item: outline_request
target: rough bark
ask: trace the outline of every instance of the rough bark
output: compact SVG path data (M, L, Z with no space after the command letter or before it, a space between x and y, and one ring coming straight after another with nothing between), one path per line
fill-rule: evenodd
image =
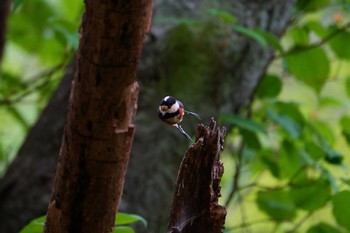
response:
M114 224L114 220L119 204L123 188L124 180L132 145L135 128L133 120L136 113L138 92L138 85L135 79L137 71L145 33L149 28L152 6L152 0L136 1L100 1L89 0L85 1L86 8L81 28L81 37L77 57L77 65L68 107L67 122L64 131L52 196L48 209L44 232L76 232L110 232Z
M209 127L202 125L198 125L196 135L196 142L190 146L183 158L181 164L177 178L169 220L168 233L221 233L224 226L226 211L225 207L219 205L218 200L220 196L220 181L224 171L224 166L220 159L220 151L223 147L225 132L225 128L216 129L216 123L212 118Z
M11 0L2 0L0 3L0 61L1 61L4 50L5 41L6 35L7 24L7 20L10 10Z
M31 129L15 160L8 169L5 176L0 183L0 232L16 233L33 218L44 215L50 199L50 193L52 189L52 182L56 168L57 155L61 144L61 140L65 121L66 112L71 83L74 72L74 64L71 64L66 71L65 75L57 89L36 123Z
M142 215L149 221L147 232L166 232L167 217L171 202L177 169L187 144L174 128L168 127L157 119L155 109L161 98L168 94L184 96L183 89L175 89L170 93L169 81L176 82L176 80L167 80L167 74L163 72L165 66L171 66L176 69L169 61L161 62L165 41L171 29L169 26L155 25L152 29L145 48L139 79L141 88L138 113L136 117L136 123L138 127L135 137L132 155L126 181L121 208L125 211ZM242 36L236 35L237 39L233 42L234 56L223 62L229 67L221 73L222 79L218 79L217 84L208 86L207 90L198 90L198 84L189 80L181 85L193 91L195 98L191 95L182 100L186 107L193 106L189 110L197 111L203 119L223 113L234 111L238 112L249 102L257 84L265 72L268 65L273 57L273 50L260 48L257 43ZM245 1L239 0L220 2L229 6L219 6L225 9L231 9L242 25L253 27L259 27L278 36L286 29L293 7L294 1L285 1L271 0L267 1L253 0ZM27 171L28 178L32 176L30 172L38 169L37 159L33 159L30 163L20 162L42 147L39 139L36 143L32 143L32 149L26 148L30 153L18 157L15 163L2 181L12 180L15 185L22 186L26 192L19 193L13 188L8 190L7 198L4 202L0 202L0 213L2 213L1 204L12 205L20 199L40 186L40 178L35 176L38 184L34 187L20 176L14 172L16 168L21 171ZM191 16L201 9L202 0L180 1L161 0L155 5L157 17L186 16ZM21 203L22 209L30 210L33 206L44 209L46 204L36 201ZM43 163L49 163L46 159L50 159L51 163L55 163L58 151L53 149L46 153L46 157L42 159ZM194 133L193 125L198 123L187 118L184 121L184 128L190 135ZM60 115L54 113L43 113L42 117L52 122L59 122ZM16 218L0 219L0 226L11 224L16 224ZM7 215L14 216L23 212L21 211L7 209ZM45 132L46 126L39 124L35 133ZM54 170L52 166L48 174L53 174ZM48 178L46 185L50 185L51 180ZM62 101L62 106L66 107L66 103ZM217 102L212 101L214 95ZM32 218L38 216L33 214ZM175 7L176 11L172 11Z

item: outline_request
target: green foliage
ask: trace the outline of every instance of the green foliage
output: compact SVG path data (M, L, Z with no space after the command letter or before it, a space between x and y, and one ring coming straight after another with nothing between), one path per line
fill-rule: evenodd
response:
M236 115L230 114L232 115L224 115L220 116L220 121L230 123L236 126L241 129L256 133L258 132L266 134L266 130L263 125L260 124L249 119L246 119L242 117Z
M43 231L44 226L45 222L46 216L42 216L33 220L23 228L20 232L21 233L42 233Z
M315 11L321 9L329 4L330 0L307 0L309 1L302 0L298 0L296 4L296 7L301 11Z
M275 60L259 83L253 103L238 116L232 113L220 116L221 123L234 126L226 141L226 147L232 156L223 157L236 165L234 169L225 164L227 170L233 170L238 179L234 207L228 206L227 228L235 224L249 232L260 232L273 231L259 228L251 222L264 218L278 232L280 225L284 228L302 228L297 232L350 232L349 220L350 182L346 171L350 165L348 155L350 148L350 73L349 66L350 50L348 44L350 40L349 22L350 2L341 0L297 0L291 25L281 40L260 28L249 28L241 25L236 16L227 10L215 7L205 10L205 16L200 19L188 18L175 18L155 19L155 23L169 23L175 26L161 46L161 50L157 57L165 77L161 77L161 86L171 93L181 89L183 96L177 97L189 103L196 102L206 103L213 100L217 93L205 97L193 95L193 88L183 84L190 81L197 84L196 88L203 89L216 84L217 79L228 69L232 73L229 53L238 40L247 40L265 49L274 49ZM0 163L0 172L6 164L23 137L54 89L62 70L71 58L78 45L78 27L83 1L15 0L9 24L8 47L0 75L0 121L4 123L0 127ZM137 215L119 214L116 219L115 232L135 232L128 224L141 221L146 227L146 221ZM21 232L41 232L44 218L30 222ZM234 181L233 177L226 177L227 183L223 183L223 196L226 197ZM310 216L320 220L316 222L307 222ZM242 219L236 218L237 212L242 212ZM35 104L28 110L27 102ZM218 66L221 74L216 73ZM202 98L193 101L187 99Z
M302 126L296 122L290 117L287 115L282 113L278 113L271 109L267 109L267 114L271 120L278 124L290 137L294 139L298 139L301 134L302 128Z
M323 178L314 179L306 178L293 183L291 193L291 198L297 207L303 210L309 211L313 211L321 208L325 206L331 195L331 187L329 181Z
M329 74L330 70L330 63L325 51L322 48L318 47L310 49L303 49L299 47L294 47L291 51L290 55L286 56L286 60L289 71L299 79L310 85L312 87L319 92L323 86Z
M234 185L238 186L237 197L239 208L229 208L229 217L231 209L237 216L237 209L242 208L242 220L233 219L232 223L227 223L228 228L233 225L232 229L242 228L255 232L273 231L278 233L280 229L294 229L286 232L350 232L350 227L348 219L350 192L349 179L344 177L350 165L347 155L350 150L350 78L348 64L350 51L347 44L350 40L349 25L350 2L333 0L311 1L299 0L296 5L295 19L282 40L277 43L281 48L275 46L276 60L256 88L254 103L242 112L248 112L248 117L226 114L221 117L222 122L229 123L239 130L231 130L231 135L234 139L229 141L233 162L243 167L234 171ZM267 45L266 40L250 32L260 29L245 29L238 33L250 38L263 47ZM264 222L276 226L267 230L256 223L265 218ZM320 222L308 221L311 216L320 217ZM259 211L251 210L254 204ZM253 197L256 203L250 203ZM321 221L327 218L327 222Z
M316 225L315 225L308 229L309 230L305 233L340 233L343 232L339 230L333 226L330 225L325 223L320 223Z
M25 135L35 121L37 117L55 89L63 73L66 66L71 60L78 45L78 26L82 11L83 1L78 1L73 3L67 0L61 1L43 0L13 0L12 11L9 17L6 46L5 54L2 61L0 73L0 110L1 114L0 139L2 145L1 150L2 158L0 158L0 175L4 173L4 169L13 158L22 142Z
M340 31L339 33L339 28L335 27L332 27L328 30L330 31L329 34L334 33L332 34L336 33L337 34L328 41L330 47L339 59L350 59L350 50L349 46L343 46L350 41L350 32L344 31Z
M145 227L147 227L147 223L145 219L138 215L132 214L121 213L117 213L115 221L115 227L113 227L113 233L133 233L135 232L132 227L128 226L125 226L136 222L142 222ZM46 216L41 216L41 217L34 219L21 230L20 233L39 233L43 232Z
M333 209L333 213L335 218L339 225L343 226L348 231L350 231L350 224L348 216L350 216L350 201L349 203L350 197L350 190L345 190L347 191L342 191L334 195L332 199Z
M267 48L268 44L268 43L266 39L262 33L259 32L261 31L254 29L252 29L240 26L241 25L234 25L233 28L235 31L245 36L254 40L260 45L264 48Z
M289 191L285 190L274 190L272 191L259 191L257 194L257 203L259 208L263 211L270 217L277 221L281 221L292 220L296 215L296 211L295 206L290 197L290 195Z
M147 221L142 217L138 215L133 214L119 213L116 215L115 224L116 226L121 225L125 225L137 222L139 221L143 223L146 228L147 226Z
M262 98L274 98L278 96L282 89L282 83L280 79L276 76L272 75L266 75L262 80L260 84L257 89L256 93L257 97Z

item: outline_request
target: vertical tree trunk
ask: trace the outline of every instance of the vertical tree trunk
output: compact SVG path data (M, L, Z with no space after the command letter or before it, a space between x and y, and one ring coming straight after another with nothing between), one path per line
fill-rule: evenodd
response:
M133 121L137 106L138 86L135 80L145 33L149 28L152 6L152 0L135 1L103 1L85 0L86 10L83 18L80 45L77 56L77 66L69 103L67 121L64 131L55 181L54 188L48 210L45 228L45 232L85 232L109 232L114 224L114 218L119 205L119 201L123 190L124 178L130 154L135 128Z

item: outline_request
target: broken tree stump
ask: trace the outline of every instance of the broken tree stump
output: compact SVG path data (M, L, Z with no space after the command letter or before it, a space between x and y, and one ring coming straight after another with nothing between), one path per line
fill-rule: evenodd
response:
M220 152L223 148L224 137L226 132L225 128L216 128L216 122L212 117L209 127L201 124L197 126L196 138L196 142L190 146L183 158L180 167L177 178L173 200L169 218L168 233L221 233L224 225L226 214L226 209L218 204L218 198L221 196L220 191L220 181L224 170L224 166L220 159Z

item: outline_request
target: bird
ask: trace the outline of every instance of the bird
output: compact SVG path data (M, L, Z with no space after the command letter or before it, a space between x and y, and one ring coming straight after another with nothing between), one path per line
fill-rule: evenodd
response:
M184 109L184 105L178 100L176 99L172 96L165 96L161 101L158 110L158 117L164 122L175 127L190 141L192 141L191 137L187 134L181 126L180 124L182 121L185 113L195 117L201 120L198 114L194 112L188 111Z

